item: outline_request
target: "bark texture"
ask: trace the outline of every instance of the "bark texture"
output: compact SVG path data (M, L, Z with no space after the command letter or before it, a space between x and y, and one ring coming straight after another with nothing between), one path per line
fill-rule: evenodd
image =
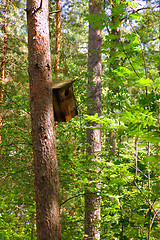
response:
M37 236L37 240L57 240L61 239L59 206L59 185L58 168L56 152L56 142L54 126L54 122L52 98L52 85L51 64L50 55L49 32L49 21L48 0L38 1L40 0L27 0L27 14L28 36L29 64L30 94L31 119L32 127L33 148L34 160L35 182L36 206L36 214Z
M100 125L95 122L89 122L87 130L87 147L86 151L87 153L88 179L90 183L93 182L87 186L85 192L85 239L96 239L96 240L100 239L100 219L101 221L100 212L100 180L97 178L99 169L98 168L97 159L100 159L99 153L101 150L101 132ZM101 30L93 26L94 22L89 24L89 37L88 60L88 107L87 112L88 110L88 115L93 115L97 112L100 117L101 113L101 67L101 44L102 46ZM89 3L89 15L95 17L100 14L101 7L100 5L100 1L90 0ZM90 190L90 185L92 188L92 190Z

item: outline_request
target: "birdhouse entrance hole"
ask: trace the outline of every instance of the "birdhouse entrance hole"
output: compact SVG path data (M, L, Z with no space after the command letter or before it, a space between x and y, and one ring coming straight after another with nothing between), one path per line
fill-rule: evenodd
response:
M69 90L65 90L65 96L69 96L70 93Z

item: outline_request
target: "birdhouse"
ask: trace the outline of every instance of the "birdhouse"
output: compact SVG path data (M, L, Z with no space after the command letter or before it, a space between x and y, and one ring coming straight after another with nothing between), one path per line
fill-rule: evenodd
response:
M62 122L66 122L78 114L76 104L76 102L73 91L73 82L76 80L67 80L63 81L58 81L54 83L53 84L52 92L53 94L53 105L55 121Z

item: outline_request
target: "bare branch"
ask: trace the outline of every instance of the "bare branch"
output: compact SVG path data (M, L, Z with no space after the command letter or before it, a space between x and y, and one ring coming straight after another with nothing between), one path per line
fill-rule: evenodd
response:
M82 196L84 196L84 193L80 194L79 194L71 197L67 199L63 202L60 204L60 207L70 200L77 197Z

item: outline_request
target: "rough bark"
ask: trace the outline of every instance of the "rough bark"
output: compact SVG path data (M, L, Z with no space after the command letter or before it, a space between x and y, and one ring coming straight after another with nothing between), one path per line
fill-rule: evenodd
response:
M100 213L100 181L97 176L99 171L97 161L100 157L99 153L101 150L101 132L100 125L95 122L89 122L87 130L87 137L86 141L87 143L87 147L86 151L87 153L88 179L91 185L86 186L85 195L85 239L96 239L96 240L100 239L100 222L101 218ZM93 115L97 112L100 117L101 113L101 44L102 46L101 30L93 27L93 23L89 23L89 36L88 59L88 107L87 112L88 110L88 115ZM99 15L101 10L100 1L90 0L89 3L89 15ZM91 191L89 186L93 189Z
M53 112L52 97L52 86L51 63L50 55L49 32L49 21L48 0L38 1L40 0L27 0L27 14L28 36L29 64L30 94L31 121L32 125L33 152L34 156L35 185L36 205L36 215L37 237L38 240L57 240L61 239L59 205L59 185L58 168L56 152L56 143Z

